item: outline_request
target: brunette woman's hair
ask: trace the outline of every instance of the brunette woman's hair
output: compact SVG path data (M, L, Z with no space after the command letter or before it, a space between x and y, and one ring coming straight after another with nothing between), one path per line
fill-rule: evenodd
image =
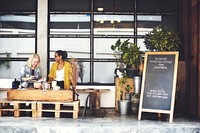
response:
M62 56L62 59L65 60L67 59L68 55L67 51L57 50L56 52L58 56Z

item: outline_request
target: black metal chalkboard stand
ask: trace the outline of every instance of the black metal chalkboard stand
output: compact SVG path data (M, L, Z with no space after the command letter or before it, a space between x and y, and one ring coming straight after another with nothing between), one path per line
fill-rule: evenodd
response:
M138 116L138 120L141 120L141 116L142 112L146 112L157 113L162 114L160 113L168 114L170 115L169 119L169 123L172 123L173 121L174 106L175 100L176 85L177 75L178 61L178 57L179 53L177 52L146 52L145 55L144 66L142 82L139 109Z

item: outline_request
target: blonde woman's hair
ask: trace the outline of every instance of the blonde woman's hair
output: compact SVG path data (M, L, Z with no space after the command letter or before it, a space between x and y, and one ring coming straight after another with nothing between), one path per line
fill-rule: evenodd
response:
M35 57L36 58L38 59L38 63L37 68L39 66L40 60L40 56L36 53L34 54L32 54L29 58L27 62L27 66L30 67L31 67L32 61Z

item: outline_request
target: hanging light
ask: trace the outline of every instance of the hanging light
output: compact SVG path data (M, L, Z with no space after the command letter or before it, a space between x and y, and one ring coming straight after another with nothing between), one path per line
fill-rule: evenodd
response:
M98 7L97 10L98 11L102 12L104 10L103 7Z
M100 0L99 5L97 9L97 11L98 11L102 12L104 9L102 5L102 1Z

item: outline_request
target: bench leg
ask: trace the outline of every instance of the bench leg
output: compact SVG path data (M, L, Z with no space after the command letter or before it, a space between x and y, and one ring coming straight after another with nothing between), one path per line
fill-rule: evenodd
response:
M42 103L37 103L37 117L39 117L39 119L42 115Z
M58 104L55 104L55 116L56 118L60 118L60 111L59 113L60 109L60 103L56 103Z
M18 102L14 102L14 117L19 117L19 108L20 104Z

